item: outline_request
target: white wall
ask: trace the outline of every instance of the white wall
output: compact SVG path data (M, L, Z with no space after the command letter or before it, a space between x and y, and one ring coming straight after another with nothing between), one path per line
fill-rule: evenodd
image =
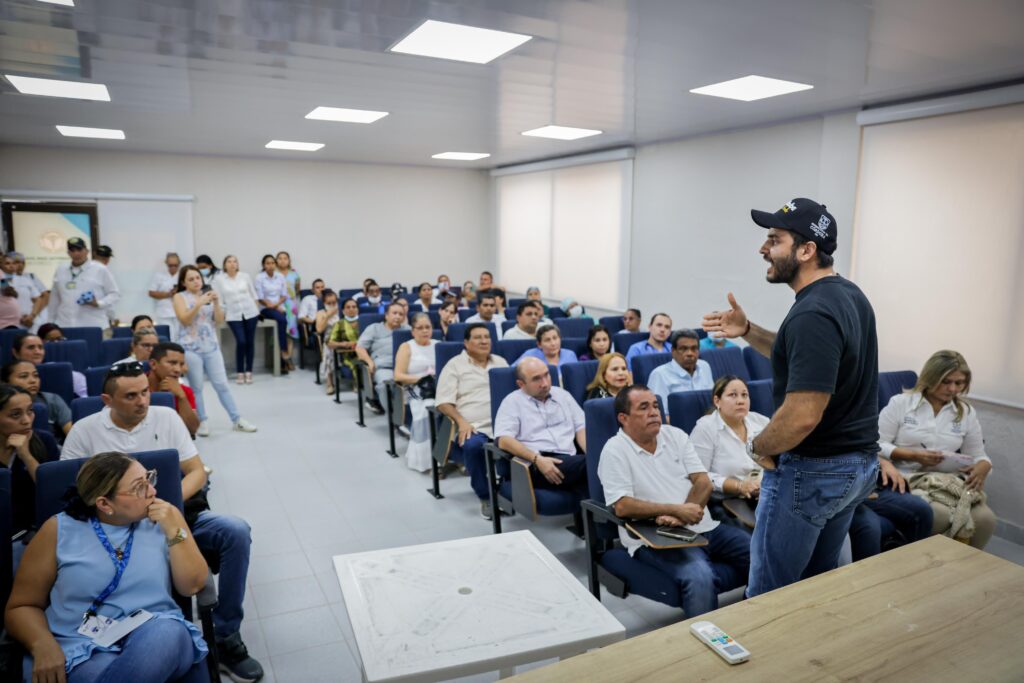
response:
M87 151L34 147L0 146L0 188L55 191L170 194L194 195L195 246L197 253L207 253L218 263L228 252L239 256L244 270L255 272L263 253L288 250L305 284L320 276L331 286L359 286L364 277L372 276L385 283L399 281L408 286L445 272L460 283L489 267L490 242L488 181L485 172L396 166ZM111 243L116 255L119 244Z

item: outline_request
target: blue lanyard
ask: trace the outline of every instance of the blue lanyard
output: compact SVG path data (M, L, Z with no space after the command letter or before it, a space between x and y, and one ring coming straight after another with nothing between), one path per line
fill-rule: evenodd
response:
M91 616L96 616L99 608L117 588L121 580L130 558L136 524L131 524L128 538L124 549L123 554L112 546L102 527L96 518L92 516L90 520L94 531L104 548L108 553L115 567L115 575L105 589L94 600L84 616L83 622Z

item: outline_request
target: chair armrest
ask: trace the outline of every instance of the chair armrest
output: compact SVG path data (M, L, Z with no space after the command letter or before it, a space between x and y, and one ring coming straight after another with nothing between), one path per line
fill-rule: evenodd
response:
M512 461L517 457L507 451L500 448L495 441L485 444L484 449L486 451L490 451L495 458L500 458L505 460ZM524 464L527 461L523 460Z
M627 520L619 517L611 510L609 506L603 505L591 499L581 501L581 506L590 512L596 521L601 522L613 523L617 526L624 527Z
M218 601L217 589L214 581L212 572L208 572L204 587L196 595L197 605L200 612L211 611L217 607Z

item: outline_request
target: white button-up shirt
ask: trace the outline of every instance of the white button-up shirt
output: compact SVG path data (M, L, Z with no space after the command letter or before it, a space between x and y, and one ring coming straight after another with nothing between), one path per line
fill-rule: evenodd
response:
M493 323L495 327L495 333L498 337L492 341L498 341L502 339L504 334L502 328L502 323L506 321L504 315L496 312L490 320L484 320L478 312L466 319L465 324L478 323Z
M34 305L33 301L43 294L44 290L41 282L37 279L28 275L11 275L6 277L11 281L11 285L18 293L18 301L21 314L26 315L31 313Z
M259 314L259 307L256 301L258 297L251 278L248 273L238 272L233 278L222 271L214 278L212 286L220 298L225 314L225 321L238 321L256 318Z
M174 292L177 287L178 278L172 275L165 269L155 273L150 286L150 291L167 292ZM171 297L160 299L154 299L154 314L157 318L164 319L170 319L176 317Z
M494 436L496 440L503 436L514 438L528 448L535 452L554 453L572 455L576 453L574 442L576 433L585 427L584 413L572 396L561 387L553 386L547 399L543 402L531 397L522 389L512 392L502 402L495 416Z
M105 328L109 326L108 310L113 308L121 298L117 284L107 267L95 260L88 260L80 266L73 266L69 263L60 266L55 273L49 308L51 320L63 327L90 326ZM99 307L77 303L78 299L85 293L91 291Z
M691 432L690 439L698 456L708 472L716 491L722 492L725 479L730 478L742 480L761 467L747 455L745 442L724 421L717 409L711 414L700 418ZM748 441L763 431L770 419L756 412L749 412L744 420Z
M302 298L300 302L297 314L297 317L301 319L306 319L315 320L318 309L318 304L320 300L313 294L309 294Z
M268 302L272 305L283 297L286 298L288 294L288 289L287 282L282 274L276 271L272 276L267 276L265 270L256 275L254 287L258 299Z
M648 385L651 390L662 399L663 405L667 406L668 395L676 392L709 389L713 388L714 380L710 366L706 361L698 359L692 375L674 360L667 362L653 370L648 379Z
M491 354L485 367L481 367L472 360L464 349L459 355L451 359L443 368L438 378L435 396L435 405L453 404L460 415L472 425L474 429L490 437L492 433L490 402L489 370L493 368L506 368L509 364L502 357Z
M920 392L896 394L879 414L879 442L882 457L890 459L895 448L900 447L958 452L974 458L975 462L982 460L991 462L985 451L981 430L976 411L972 406L966 406L961 421L956 421L956 408L952 402L945 404L936 415L931 405ZM903 473L908 474L921 470L921 464L913 461L899 460L894 462Z
M174 409L161 406L150 406L145 418L131 432L115 425L110 416L110 408L105 407L99 412L81 419L72 426L61 452L61 460L88 458L100 453L111 451L133 453L163 449L176 449L181 462L198 455L198 450L182 420Z
M685 432L670 425L662 425L658 435L655 453L647 452L621 430L606 443L600 457L598 474L604 489L606 503L611 506L624 496L647 502L666 504L684 504L693 485L688 476L706 471ZM706 507L701 521L687 527L698 534L716 529L720 522L713 519ZM643 541L631 537L624 528L619 527L620 540L631 556L643 545Z

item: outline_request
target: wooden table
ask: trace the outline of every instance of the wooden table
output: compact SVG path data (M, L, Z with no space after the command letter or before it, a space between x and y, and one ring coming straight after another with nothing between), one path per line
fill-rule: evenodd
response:
M921 541L719 610L515 677L515 681L613 682L634 681L849 681L1024 681L1024 568L941 536ZM714 622L752 652L748 662L730 666L688 632L690 623L704 619Z

